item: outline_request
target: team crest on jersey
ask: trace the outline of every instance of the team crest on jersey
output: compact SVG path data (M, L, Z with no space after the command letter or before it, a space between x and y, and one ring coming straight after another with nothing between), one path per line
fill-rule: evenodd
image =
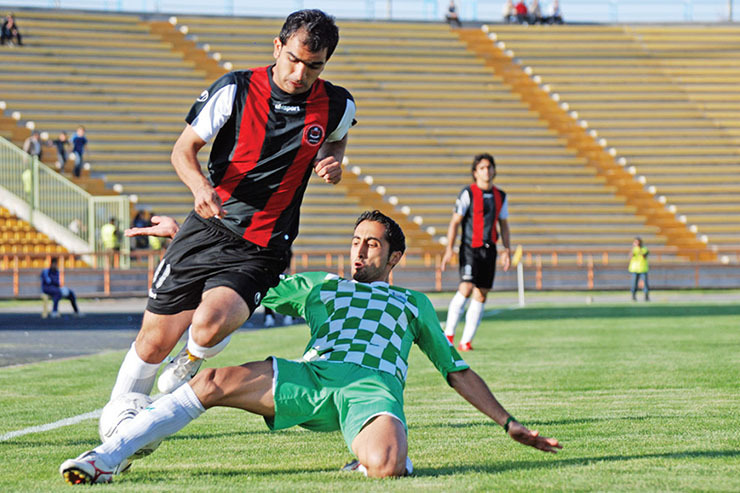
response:
M204 102L208 99L209 95L209 94L208 90L204 90L200 95L197 100L197 102Z
M324 129L321 125L315 124L306 128L304 132L304 141L313 146L319 145L322 141L325 133Z

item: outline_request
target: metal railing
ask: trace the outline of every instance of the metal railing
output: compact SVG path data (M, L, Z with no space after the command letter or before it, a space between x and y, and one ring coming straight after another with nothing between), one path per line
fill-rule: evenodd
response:
M517 277L517 269L511 268L507 272L497 269L494 291L517 291L520 287L529 291L602 291L628 289L630 278L627 268L627 254L623 251L611 253L607 251L594 250L590 251L544 251L522 256L521 268L522 272L521 281ZM153 278L153 274L164 251L138 250L131 253L133 260L130 269L121 269L121 254L103 253L93 255L98 268L81 267L73 255L58 255L61 281L82 297L145 296ZM650 284L655 289L740 289L740 249L724 251L729 262L694 262L676 259L655 249L651 251ZM452 264L443 273L440 268L441 256L418 253L411 253L404 256L398 266L392 272L390 282L407 288L427 292L456 290L459 281L457 265ZM0 298L35 298L40 295L39 276L41 265L47 265L52 255L0 255ZM298 252L293 257L289 272L326 271L348 278L351 274L350 259L346 252Z
M190 14L234 16L284 17L291 12L303 8L319 8L339 18L396 20L441 21L449 4L449 0L311 0L279 0L271 2L258 2L251 0L218 0L206 3L197 0L0 0L2 6L98 10L120 12L136 12L158 14ZM732 22L734 13L740 5L740 0L560 0L566 22L628 23L653 22ZM462 22L500 22L504 0L456 0ZM542 0L543 14L547 13L551 0Z
M120 226L128 226L130 219L130 205L128 196L94 196L42 163L36 158L28 155L12 143L0 136L0 204L75 254L86 254L104 251L99 229L113 217ZM128 268L130 248L128 238L120 241L121 267Z

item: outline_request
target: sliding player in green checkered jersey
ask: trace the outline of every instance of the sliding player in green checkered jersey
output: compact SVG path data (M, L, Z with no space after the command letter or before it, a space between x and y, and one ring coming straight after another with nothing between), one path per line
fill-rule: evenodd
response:
M485 383L463 360L444 336L432 304L424 294L388 284L389 274L405 252L405 239L401 228L391 219L378 211L362 213L356 224L351 246L352 280L321 272L288 276L268 292L263 304L282 314L304 317L311 331L310 340L300 360L292 361L274 357L233 367L203 370L190 382L158 400L140 414L117 436L93 450L62 464L60 471L70 483L110 481L115 468L142 446L176 432L213 406L237 407L263 416L268 426L274 430L298 425L314 431L341 431L349 448L359 459L345 467L375 477L401 476L410 472L411 464L407 457L407 429L403 406L403 393L408 367L408 354L413 343L417 344L453 388L474 406L502 426L512 439L546 452L554 452L561 447L556 439L543 437L519 423L500 405ZM176 231L176 223L161 222L159 227L146 231L161 234Z

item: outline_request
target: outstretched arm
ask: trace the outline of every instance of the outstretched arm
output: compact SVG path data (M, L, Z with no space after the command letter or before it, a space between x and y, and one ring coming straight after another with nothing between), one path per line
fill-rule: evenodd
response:
M507 434L513 439L523 444L528 445L543 451L555 453L562 447L556 439L539 436L539 432L530 430L518 422L502 407L481 377L471 369L467 369L459 371L448 373L448 380L450 384L458 393L475 407L503 427L508 424Z
M140 236L153 236L169 238L173 238L179 230L179 226L173 217L166 216L152 216L151 219L152 226L148 227L137 227L126 229L124 232L125 236L129 237Z

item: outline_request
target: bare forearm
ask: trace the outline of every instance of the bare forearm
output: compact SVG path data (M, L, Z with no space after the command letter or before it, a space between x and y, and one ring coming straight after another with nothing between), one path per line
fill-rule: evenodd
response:
M210 188L210 183L201 171L201 166L197 158L197 154L199 147L195 144L189 144L178 142L174 146L171 156L171 162L179 178L190 190L195 195L196 191L205 186Z
M507 220L500 221L501 237L503 246L507 249L510 249L510 231Z
M329 142L324 142L319 151L316 158L317 161L321 161L327 157L333 157L340 163L342 162L348 141L348 137L346 134L345 137L339 141Z
M453 372L448 375L448 379L451 386L465 399L476 408L503 427L510 415L497 400L481 377L471 369L467 369L457 372Z

